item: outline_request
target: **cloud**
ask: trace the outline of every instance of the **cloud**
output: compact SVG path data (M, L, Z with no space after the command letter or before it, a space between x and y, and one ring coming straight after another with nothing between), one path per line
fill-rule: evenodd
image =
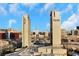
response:
M79 14L75 14L75 13L71 15L68 19L69 20L64 21L62 24L62 28L68 30L74 29L76 26L79 26Z
M30 8L28 9L31 10L37 5L39 4L37 3L24 3L25 6Z
M47 3L46 5L45 3L44 10L48 10L51 6L52 7L53 4L49 3Z
M2 6L0 6L0 14L6 15L7 14L7 10Z
M68 4L66 8L62 10L61 9L61 14L68 12L72 12L73 14L73 8L72 4Z
M25 5L29 7L30 6L36 6L38 4L36 3L25 3Z
M77 5L77 11L79 14L79 5Z
M67 8L66 9L67 11L71 11L72 9L72 4L68 4Z
M15 14L15 16L20 15L26 14L26 12L20 8L19 10L19 6L20 7L18 3L12 3L14 4L9 4L9 12Z
M10 4L6 3L8 4L3 3L5 4L0 4L0 14L8 15L6 14L11 13L13 13L18 11L17 8L18 8L18 4L16 3L12 3Z
M9 22L9 28L11 28L13 24L17 23L16 22L16 20L14 19L10 19Z
M11 13L16 12L18 5L19 4L14 3L16 4L9 4L9 12Z
M41 13L50 9L50 10L54 8L54 3L49 3L45 4L43 8L40 9L40 11Z
M47 29L49 29L50 25L50 23L47 23L46 26Z

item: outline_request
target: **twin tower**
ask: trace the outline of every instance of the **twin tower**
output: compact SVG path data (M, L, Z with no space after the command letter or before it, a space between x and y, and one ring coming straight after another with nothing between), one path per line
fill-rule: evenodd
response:
M61 41L61 18L58 11L52 11L50 15L51 16L50 23L51 21L50 26L50 32L51 36L50 34L52 46L52 51L54 55L58 55L56 54L61 55L62 53L66 53L66 50L62 48ZM28 46L28 48L31 44L30 40L31 42L30 34L30 23L29 16L28 15L24 15L23 17L23 21L22 24L23 22L22 27L22 47ZM60 51L61 51L61 52L60 53Z

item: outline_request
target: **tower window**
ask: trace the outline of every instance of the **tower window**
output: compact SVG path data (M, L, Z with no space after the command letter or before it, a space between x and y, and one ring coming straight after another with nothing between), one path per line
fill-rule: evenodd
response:
M55 11L54 13L54 18L55 16Z

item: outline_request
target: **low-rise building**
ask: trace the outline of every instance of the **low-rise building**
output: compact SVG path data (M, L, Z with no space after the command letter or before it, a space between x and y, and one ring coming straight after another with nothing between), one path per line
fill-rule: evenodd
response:
M0 39L8 39L11 40L9 39L14 40L19 40L20 36L20 32L17 31L10 28L11 29L0 29Z

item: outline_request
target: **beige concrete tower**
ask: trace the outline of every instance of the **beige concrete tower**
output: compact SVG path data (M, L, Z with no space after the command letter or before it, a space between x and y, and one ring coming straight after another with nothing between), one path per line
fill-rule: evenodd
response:
M61 47L63 47L61 44L61 19L58 11L52 11L51 14L51 35L52 43L53 51L52 49L53 55L66 55L67 53L66 54L67 51Z
M29 48L30 44L30 23L29 16L28 15L24 15L23 17L23 21L22 24L23 22L22 27L23 27L22 30L22 47L24 47L28 46Z
M61 20L59 14L59 12L58 11L54 11L51 13L52 21L51 19L52 25L51 23L52 27L52 46L62 45L61 44L61 21L60 23Z

